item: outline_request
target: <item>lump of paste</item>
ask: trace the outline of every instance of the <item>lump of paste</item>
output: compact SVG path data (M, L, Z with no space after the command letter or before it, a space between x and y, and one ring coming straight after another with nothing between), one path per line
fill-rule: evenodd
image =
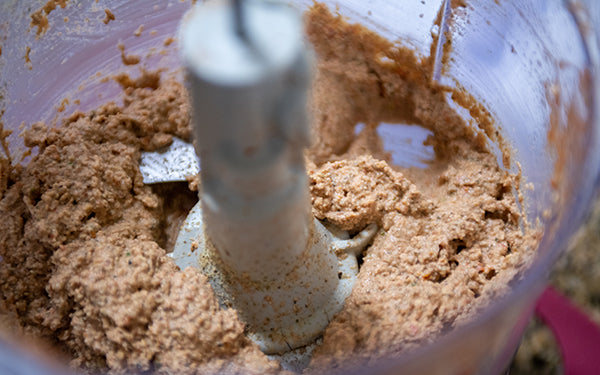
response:
M361 156L355 159L338 161L326 164L321 168L309 171L310 179L310 189L314 216L321 220L326 220L344 230L351 232L358 232L372 222L381 225L383 216L387 212L396 212L407 215L421 211L425 213L430 209L431 204L427 202L422 202L422 198L416 187L403 176L401 172L392 170L385 161L377 160L370 156Z

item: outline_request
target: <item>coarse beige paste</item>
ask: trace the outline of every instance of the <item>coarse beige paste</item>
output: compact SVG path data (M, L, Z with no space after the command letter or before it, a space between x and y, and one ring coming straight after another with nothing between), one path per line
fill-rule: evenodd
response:
M372 222L381 228L363 257L358 280L342 311L330 323L307 371L341 369L409 351L462 324L508 288L508 283L527 264L537 245L538 233L528 228L515 197L520 189L520 178L503 170L490 149L490 141L501 143L485 110L464 92L447 90L431 83L431 61L420 61L408 50L402 49L361 27L348 24L317 4L306 15L308 36L319 58L312 96L314 143L306 153L314 216L355 234ZM24 134L26 145L40 151L25 167L0 159L0 325L53 347L80 370L116 373L153 370L159 373L188 374L221 372L280 373L280 364L270 360L244 335L244 325L233 310L221 309L206 278L193 268L180 270L166 254L173 244L180 222L198 198L185 184L144 185L138 166L141 151L154 150L169 143L174 135L189 140L189 102L183 85L144 71L139 79L117 78L124 88L123 106L109 103L87 113L73 113L60 127L50 128L40 121ZM417 124L433 132L426 142L434 148L435 158L426 169L394 167L375 130L380 122ZM479 126L468 125L447 102L448 94L472 114ZM357 135L354 131L358 123L366 124Z

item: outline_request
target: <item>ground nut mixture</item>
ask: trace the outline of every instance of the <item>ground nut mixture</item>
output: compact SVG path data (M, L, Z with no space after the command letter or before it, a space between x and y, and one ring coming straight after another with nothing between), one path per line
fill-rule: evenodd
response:
M307 15L307 31L319 58L312 98L314 145L306 152L314 216L355 234L373 222L381 227L371 246L364 252L357 282L342 311L330 323L307 371L338 368L408 351L461 324L498 295L506 292L507 284L532 256L538 238L522 219L514 193L520 189L520 178L502 170L484 135L492 134L488 117L465 93L451 92L457 102L468 103L471 114L481 114L478 128L468 126L446 101L448 92L430 83L430 61L418 61L410 51L396 47L363 28L346 24L342 19L331 15L324 6L316 5ZM91 112L73 114L59 127L50 129L40 122L25 133L26 145L40 151L28 165L11 167L5 158L0 163L0 324L17 327L24 334L54 345L78 369L119 374L132 371L185 374L223 372L280 373L280 364L269 360L247 337L235 311L220 308L207 279L195 269L180 270L166 254L177 231L177 224L197 199L184 183L153 187L144 185L138 166L141 150L154 150L170 142L173 135L189 140L189 104L183 85L144 71L139 80L117 77L125 89L122 107L109 103ZM426 142L434 147L435 158L427 169L403 169L393 165L375 131L379 122L417 124L434 132ZM353 131L359 122L366 125L358 135Z

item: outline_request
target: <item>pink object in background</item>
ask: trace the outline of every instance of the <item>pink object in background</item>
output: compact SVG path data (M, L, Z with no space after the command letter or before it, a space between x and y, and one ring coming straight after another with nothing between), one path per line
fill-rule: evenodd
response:
M565 375L585 375L600 374L600 327L576 307L565 297L549 286L543 293L536 305L535 313L553 332L560 346L563 358Z

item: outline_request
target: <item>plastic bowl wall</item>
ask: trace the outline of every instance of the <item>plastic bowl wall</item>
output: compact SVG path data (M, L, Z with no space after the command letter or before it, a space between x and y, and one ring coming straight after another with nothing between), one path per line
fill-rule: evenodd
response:
M454 330L434 343L414 353L379 363L377 373L498 374L505 370L515 351L536 299L545 284L548 271L583 218L593 193L600 155L597 43L583 4L557 0L537 0L498 2L492 0L466 1L464 6L451 7L449 1L408 2L376 0L325 0L331 9L403 45L412 47L419 56L428 56L434 34L449 35L451 49L438 49L438 59L447 62L435 75L442 84L464 88L483 104L496 120L503 135L514 148L515 162L510 169L521 168L526 183L531 183L534 188L525 190L526 210L530 223L539 220L544 232L538 255L533 265L514 283L512 293L497 301L469 324ZM50 122L77 109L85 111L118 96L121 90L115 82L100 79L122 70L136 76L139 67L123 67L117 43L123 43L128 53L142 55L145 68L166 67L181 77L175 44L164 47L166 37L175 36L180 19L190 6L190 2L153 0L128 1L106 0L101 6L92 1L69 3L65 9L58 7L48 16L50 28L44 35L36 37L36 28L30 28L30 14L46 2L9 0L0 3L0 96L5 127L14 131L9 139L12 156L17 161L25 151L19 135L21 123L26 127L39 120ZM36 373L39 368L31 356L0 340L0 369L22 369L20 373ZM110 8L117 18L104 25L105 8ZM312 4L312 0L298 0L293 3L304 9ZM438 26L432 26L441 8L443 23ZM145 25L140 37L133 36L140 25ZM56 113L62 103L65 111Z

